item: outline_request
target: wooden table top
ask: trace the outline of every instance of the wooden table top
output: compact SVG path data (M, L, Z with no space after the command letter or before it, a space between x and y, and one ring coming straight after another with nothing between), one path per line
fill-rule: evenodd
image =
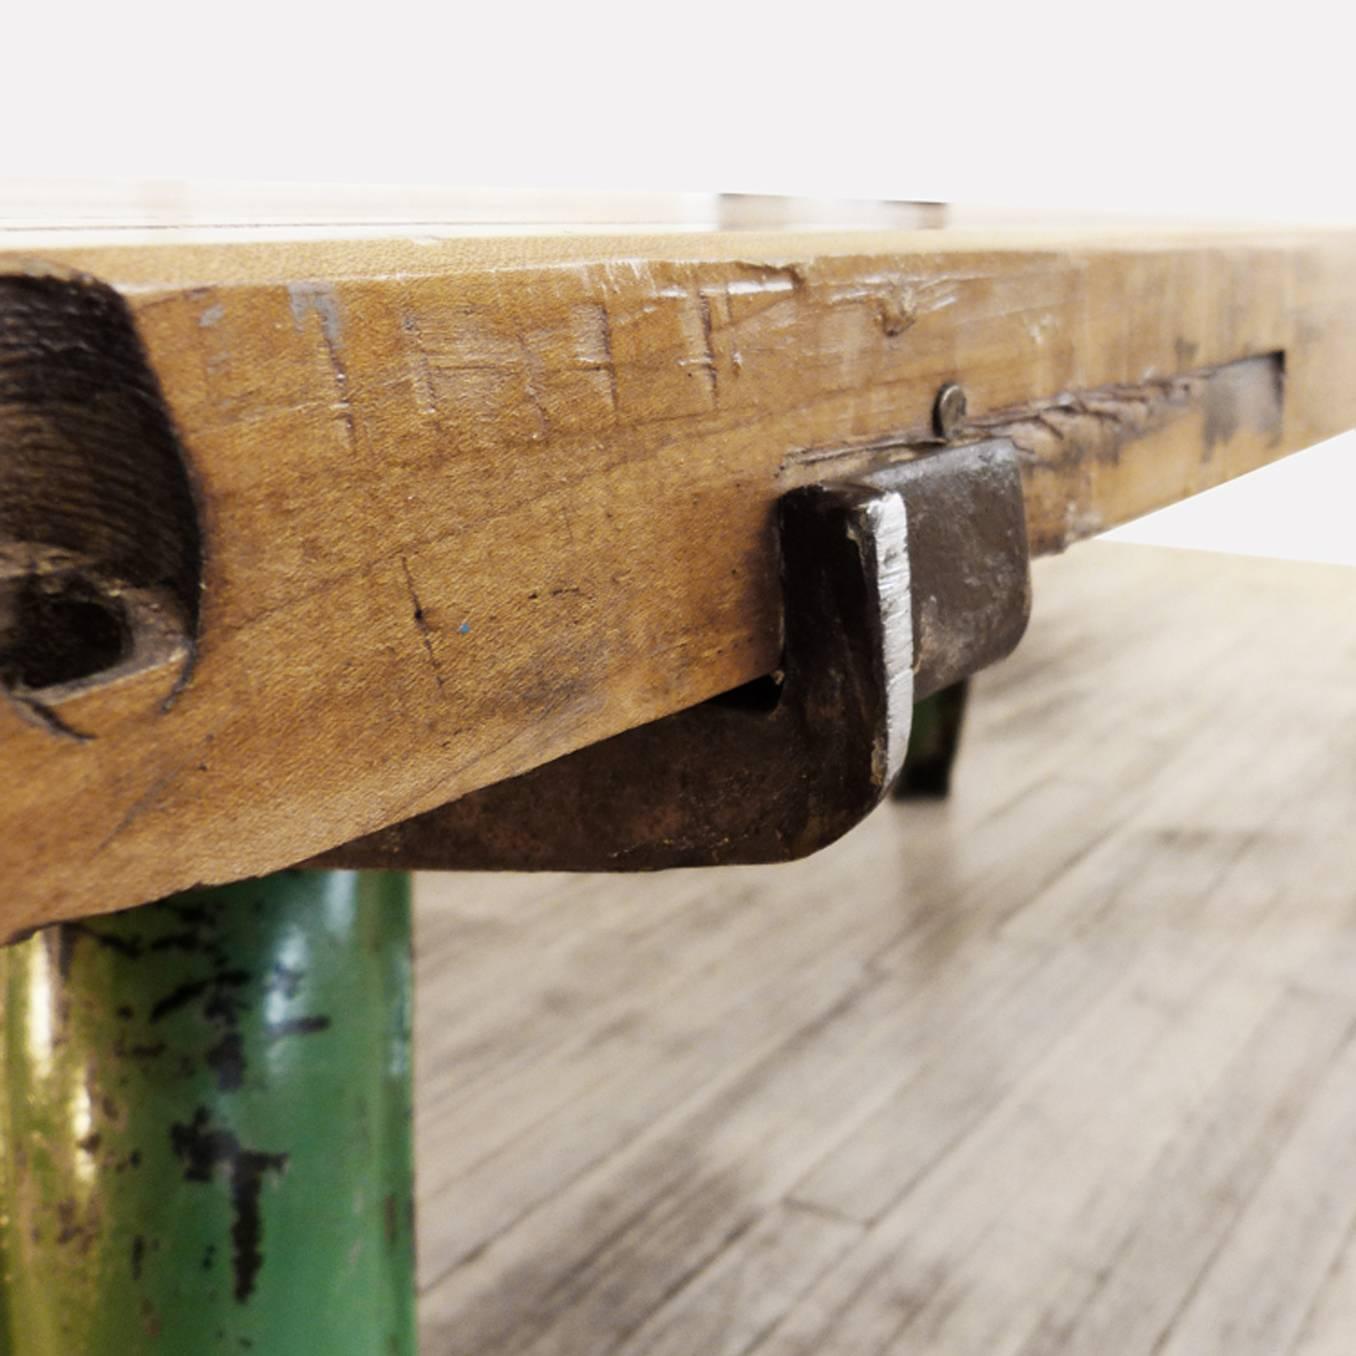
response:
M1356 426L1356 230L1136 225L983 225L931 205L886 206L867 226L778 224L808 215L783 204L686 202L694 217L657 229L631 219L606 228L532 221L394 221L395 206L312 222L244 206L156 223L155 211L95 211L75 230L10 192L0 208L0 756L8 774L0 811L0 933L278 868L754 678L776 666L779 628L771 506L788 487L851 472L868 456L926 452L938 387L959 382L969 403L960 438L1005 433L1021 448L1032 549L1046 553ZM31 659L35 578L58 619L117 613L103 652Z

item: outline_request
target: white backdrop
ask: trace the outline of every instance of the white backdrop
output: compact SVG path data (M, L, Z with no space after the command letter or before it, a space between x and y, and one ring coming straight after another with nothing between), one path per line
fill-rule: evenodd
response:
M1112 539L1356 566L1356 434L1349 433L1106 534Z
M1134 7L1063 4L746 3L458 3L303 4L233 0L230 5L29 3L4 10L5 77L0 83L0 176L263 180L706 193L728 191L941 200L1006 206L1295 221L1356 221L1348 7L1315 0L1252 6L1140 0ZM1356 561L1344 522L1356 498L1356 440L1344 439L1135 525L1122 535L1231 550Z

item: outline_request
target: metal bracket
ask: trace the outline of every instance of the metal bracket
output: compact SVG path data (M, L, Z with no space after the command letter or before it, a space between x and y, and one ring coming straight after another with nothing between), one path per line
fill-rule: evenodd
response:
M1030 604L1029 559L1017 451L1007 439L993 439L883 466L851 481L793 489L778 504L784 608L783 673L589 747L360 839L316 860L316 865L392 868L629 871L685 866L778 862L803 857L841 837L882 800L903 765L913 703L1008 654L1025 631Z

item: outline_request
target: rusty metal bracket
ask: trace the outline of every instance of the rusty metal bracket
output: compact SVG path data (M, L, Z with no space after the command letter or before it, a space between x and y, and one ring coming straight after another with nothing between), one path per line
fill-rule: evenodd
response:
M784 660L781 674L622 734L353 842L317 860L316 865L410 869L625 870L785 861L807 855L837 839L880 803L903 765L913 703L1010 653L1024 631L1030 607L1029 561L1017 451L1007 439L992 439L882 466L852 480L793 490L779 502L778 517L784 604Z

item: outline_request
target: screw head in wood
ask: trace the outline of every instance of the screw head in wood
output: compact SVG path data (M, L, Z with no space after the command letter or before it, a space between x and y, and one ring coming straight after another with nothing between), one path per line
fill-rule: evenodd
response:
M940 388L935 399L933 411L933 422L936 435L949 441L964 420L967 410L967 400L963 388L955 383L947 383Z

